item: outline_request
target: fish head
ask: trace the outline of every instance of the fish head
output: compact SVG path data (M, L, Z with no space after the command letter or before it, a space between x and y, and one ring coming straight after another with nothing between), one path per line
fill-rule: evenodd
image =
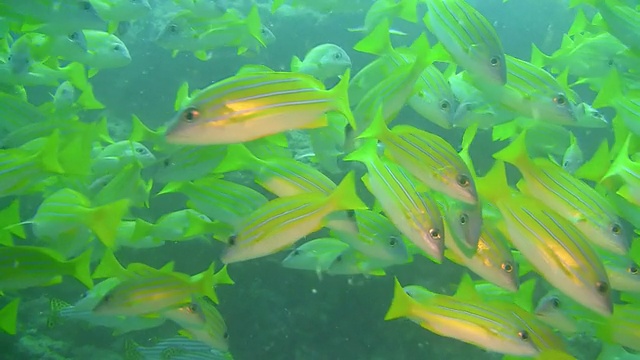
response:
M90 1L82 1L73 0L69 1L62 1L58 3L65 4L56 8L56 11L60 12L60 14L64 14L66 19L71 21L66 25L70 26L73 25L73 28L78 29L87 29L102 30L106 28L106 23L99 15L96 9Z
M7 60L10 69L13 74L18 75L22 75L28 73L33 62L30 52L29 46L27 41L22 41L21 42L19 38L11 47Z
M452 236L462 250L467 254L473 255L476 252L481 232L482 222L482 208L481 204L471 205L458 201L449 200L444 214L448 228L452 232L449 234L445 234L445 236Z
M99 52L104 56L103 59L109 59L110 66L117 67L125 66L131 62L131 57L128 49L124 43L121 40L114 36L113 35L110 39L103 44L103 48Z
M144 145L140 143L136 142L132 142L132 146L126 149L124 155L127 157L131 157L136 159L144 167L148 166L155 163L156 159L155 155Z
M75 101L76 95L75 89L69 81L65 81L58 86L53 97L53 102L56 108L58 109L71 107Z
M604 115L587 103L582 102L575 106L575 112L578 123L579 126L583 127L596 128L600 128L608 126L608 121Z
M534 311L537 318L565 333L572 333L578 331L576 322L569 314L569 310L570 304L568 304L566 299L553 292L540 299Z
M161 46L167 49L181 49L185 48L185 42L193 43L197 38L197 33L188 24L188 23L180 18L176 18L168 23L160 33L155 41Z
M73 46L76 47L84 52L87 52L87 40L85 36L83 31L79 30L70 33L66 36L66 40Z
M343 73L347 68L351 68L352 64L349 55L340 47L336 45L327 48L326 53L322 56L320 60L320 64L324 67L331 67L336 68L339 73L341 68Z
M506 58L501 46L489 46L485 44L475 44L470 47L468 55L474 60L472 68L473 72L472 75L486 80L493 84L505 85L507 81L507 71Z
M260 32L264 45L268 45L273 43L276 41L276 37L273 33L268 27L262 24Z

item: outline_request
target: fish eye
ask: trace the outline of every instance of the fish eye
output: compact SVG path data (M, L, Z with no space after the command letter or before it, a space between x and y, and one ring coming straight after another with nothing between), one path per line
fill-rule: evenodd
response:
M81 9L87 11L91 9L91 5L90 2L86 1L81 1L80 4Z
M197 304L192 303L188 305L186 309L187 309L188 312L194 313L198 311L198 307Z
M607 282L600 281L596 283L596 290L601 293L605 293L608 292L609 288Z
M554 102L558 105L562 106L566 105L567 101L567 98L562 94L557 94L553 99Z
M613 66L614 64L614 63L613 59L609 59L607 63L608 66Z
M615 235L620 235L622 231L622 229L621 225L617 224L613 224L611 227L611 232Z
M134 150L139 154L146 154L146 149L142 147L139 147Z
M229 336L228 332L224 332L223 337L224 339L228 339L229 337Z
M462 214L459 219L460 224L465 225L468 221L468 215L466 214Z
M109 294L107 294L103 296L102 301L105 302L110 302L112 300L112 296Z
M440 239L441 237L440 231L437 229L431 229L430 228L429 233L431 237L431 238L436 239Z
M513 271L514 267L510 262L506 262L501 264L501 267L505 272L510 273Z
M633 264L635 265L632 265L627 269L629 273L634 275L638 274L638 270L639 272L637 265Z
M354 219L355 217L355 211L353 210L347 210L346 213L348 218L350 219Z
M566 162L563 162L563 167L565 168L569 166L569 162L568 161L564 161Z
M169 167L171 164L171 162L169 158L168 158L163 161L163 165L166 167Z
M338 255L335 260L335 262L341 262L342 260L342 255Z
M499 65L500 63L500 59L498 58L500 57L494 56L490 58L490 65L493 67L495 67Z
M559 298L555 297L554 296L551 300L551 304L553 308L557 308L556 309L560 307L560 302Z
M79 36L77 32L74 32L68 35L68 39L73 41L77 40Z
M522 330L518 332L518 336L521 340L525 340L525 341L529 339L529 335L527 331L523 330Z
M229 236L229 237L227 241L228 245L232 246L235 245L236 239L236 235L233 235Z
M393 247L394 246L397 244L398 240L396 236L391 236L389 240L389 244Z
M115 51L119 51L121 50L121 46L118 44L117 44L113 46L113 50Z
M193 122L200 114L198 110L194 108L187 108L183 113L183 119L187 122Z
M334 55L335 60L336 59L338 59L342 58L342 54L340 52L336 52Z
M446 111L450 109L450 105L449 101L445 100L442 100L439 105L441 110Z
M462 187L467 187L470 185L470 181L469 177L463 174L459 174L461 175L458 175L456 180L457 180L458 185L459 185Z
M168 30L173 33L176 33L178 30L178 26L175 24L171 24L168 26Z
M297 249L293 251L292 255L295 256L299 255L300 254L300 250Z

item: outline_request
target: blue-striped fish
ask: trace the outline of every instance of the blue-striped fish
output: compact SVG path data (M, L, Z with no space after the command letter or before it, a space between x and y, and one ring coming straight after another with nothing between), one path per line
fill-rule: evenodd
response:
M509 193L503 161L496 161L494 166L482 180L483 193L497 206L504 219L508 232L510 241L548 282L579 303L603 315L610 315L612 310L611 287L604 266L590 245L588 238L578 230L573 223L559 215L556 211L534 198L519 194L513 196Z
M500 353L521 356L534 356L538 354L539 350L530 338L528 329L509 310L502 307L487 306L471 299L466 301L448 296L437 294L422 296L420 301L414 300L396 280L394 290L394 296L390 307L384 319L389 320L404 317L408 318L422 327L439 335L457 339L464 342L469 343L487 350Z
M630 241L630 235L624 228L615 210L605 197L589 186L546 158L531 159L527 154L526 143L527 131L520 134L509 146L494 154L495 158L500 159L516 166L523 175L524 181L518 184L519 189L525 194L537 198L546 205L552 208L585 235L589 242L597 246L622 255L628 251Z
M323 127L327 125L326 113L332 111L342 113L349 121L353 128L357 128L349 106L347 90L349 82L349 69L339 83L332 90L326 90L320 81L307 74L282 72L253 72L236 75L218 82L199 92L180 110L173 120L173 125L168 129L166 137L169 143L202 145L213 144L224 144L244 142L295 129Z
M365 184L381 205L384 212L395 226L417 246L436 262L442 262L444 247L444 229L442 217L436 202L432 199L424 188L420 190L418 182L410 177L408 173L397 165L387 160L380 159L377 154L377 145L375 140L367 140L360 148L344 158L348 161L359 161L365 164L368 172L365 176Z
M0 250L0 288L1 292L23 289L32 287L53 285L62 282L62 276L67 275L75 277L84 285L89 288L93 287L93 282L90 275L91 248L87 249L84 253L73 259L66 260L58 253L45 247L23 246L2 246Z
M427 0L428 11L423 20L429 29L444 46L456 62L481 82L486 82L491 84L504 85L507 80L507 65L502 44L495 30L486 18L464 0Z
M236 233L229 238L228 246L220 257L225 264L248 260L265 256L278 252L292 245L301 238L319 230L329 222L326 216L339 210L363 209L367 206L359 199L355 192L355 185L353 173L349 173L329 196L320 192L310 193L305 193L293 196L277 198L269 202L252 213L238 225Z
M477 204L477 196L474 182L469 169L452 146L446 141L437 135L423 131L408 125L397 125L391 132L386 126L380 110L372 124L360 137L367 138L367 137L379 139L384 145L386 155L404 167L414 176L430 188L436 191L441 192L453 198L472 205Z
M469 256L461 249L458 243L448 231L445 240L446 247L445 256L454 262L463 265L486 280L503 288L513 292L518 291L519 285L519 272L518 265L513 256L510 249L508 239L497 224L498 220L492 219L488 220L484 219L477 247L473 254Z
M336 184L325 175L314 167L290 158L271 157L267 158L255 156L244 144L230 144L227 150L227 155L221 164L214 171L218 173L224 173L232 171L247 170L253 173L255 182L277 196L281 197L297 195L304 193L317 192L328 194L335 190Z

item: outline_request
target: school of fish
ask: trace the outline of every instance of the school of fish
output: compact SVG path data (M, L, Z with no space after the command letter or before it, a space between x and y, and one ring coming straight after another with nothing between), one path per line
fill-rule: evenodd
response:
M390 304L379 321L405 318L432 333L500 354L503 359L581 359L568 344L576 334L588 334L602 343L602 351L589 359L632 359L640 349L640 41L640 4L634 0L572 0L566 4L576 15L558 50L547 55L533 43L529 60L507 55L494 25L466 0L375 0L365 12L362 27L348 29L361 38L356 44L319 43L305 54L291 54L290 69L273 69L262 63L238 66L235 74L193 91L185 81L177 90L174 109L157 129L132 113L127 137L114 137L108 116L89 122L85 114L105 110L94 94L92 80L96 74L129 65L133 57L120 37L154 9L149 0L1 0L0 11L0 331L19 337L23 330L17 316L26 290L76 281L88 290L80 300L52 298L48 322L79 321L113 329L115 336L174 323L181 331L146 348L127 339L125 359L233 359L217 287L232 284L233 267L270 256L287 268L314 272L320 281L327 276L387 276ZM185 52L196 61L212 61L221 48L251 59L278 41L262 17L283 11L350 13L357 5L335 0L247 1L235 7L216 0L166 0L174 10L154 41L169 58ZM133 260L136 254L165 245L204 240L208 260L199 273L177 272L174 260L157 267ZM397 267L410 268L414 262L456 263L462 274L453 291L410 285L392 275ZM39 104L30 101L31 88L46 87L52 100ZM366 54L372 61L358 69L351 63L355 53ZM174 211L153 208L155 200L170 198ZM305 152L296 151L292 133L308 142ZM415 38L403 29L420 29Z

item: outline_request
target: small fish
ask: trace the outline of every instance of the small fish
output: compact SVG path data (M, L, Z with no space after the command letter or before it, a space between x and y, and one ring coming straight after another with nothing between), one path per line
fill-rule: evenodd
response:
M107 315L117 315L132 316L156 313L188 302L193 293L208 297L215 302L219 301L214 290L215 281L213 264L202 273L191 277L185 274L161 270L154 270L150 268L148 272L123 280L103 296L93 309L94 314Z
M288 255L282 262L282 266L286 268L315 271L320 278L322 273L327 271L336 258L350 247L348 243L332 238L319 238L307 242L299 246Z
M252 140L294 129L323 127L327 124L325 112L335 111L344 114L355 129L355 122L349 108L347 92L349 80L348 70L337 85L332 90L324 90L324 85L309 75L297 73L276 72L250 73L237 75L218 82L199 92L189 102L176 116L166 135L167 141L171 143L199 145L239 143Z
M347 69L351 68L351 60L347 53L337 45L328 43L316 46L307 53L302 61L294 55L291 62L291 71L308 74L322 81L343 75Z
M580 147L577 139L573 133L571 133L571 145L568 147L563 156L561 165L563 169L572 174L584 163L584 159L582 151Z
M78 192L68 188L64 188L53 193L45 198L38 208L32 219L25 223L31 223L34 234L40 239L54 241L77 233L83 229L90 229L106 247L114 247L118 224L129 209L129 200L125 199L110 202L105 205L96 207L91 204L90 200Z
M357 227L357 232L354 236L348 232L336 230L333 231L340 239L346 242L354 249L373 260L378 260L389 265L394 264L401 264L409 261L409 255L399 230L395 227L391 221L381 214L370 210L355 210L354 214Z
M156 162L156 156L145 146L138 142L124 140L109 145L101 149L96 149L93 158L92 169L94 173L99 175L104 174L112 174L118 172L131 163L137 163L141 164L143 168L151 165Z
M502 231L499 227L496 220L492 219L483 221L482 229L476 251L470 256L466 255L459 246L457 241L450 236L445 236L445 244L448 248L445 252L445 256L453 261L466 267L486 280L491 282L509 291L516 292L519 288L519 271L518 264L512 255L507 236Z
M336 188L335 183L325 175L314 167L293 159L276 157L268 158L262 158L255 156L244 144L232 144L227 147L227 156L215 170L216 173L224 173L232 171L244 170L251 171L254 175L255 182L270 192L280 197L292 196L307 193L320 192L328 195Z
M196 296L190 303L174 309L163 312L162 315L172 320L182 327L193 339L198 340L207 345L213 348L224 352L228 351L229 346L228 341L229 335L227 331L227 326L222 316L211 300L206 297Z
M188 199L187 206L201 213L211 219L215 219L224 223L235 225L255 210L267 203L267 198L259 192L246 186L233 182L211 177L207 177L190 182L172 182L167 184L158 194L179 193L186 195Z
M93 282L90 275L91 247L74 259L66 260L58 253L45 247L25 246L2 246L0 250L0 291L9 291L41 286L48 286L61 283L63 275L73 276L84 285L89 288L93 287Z

